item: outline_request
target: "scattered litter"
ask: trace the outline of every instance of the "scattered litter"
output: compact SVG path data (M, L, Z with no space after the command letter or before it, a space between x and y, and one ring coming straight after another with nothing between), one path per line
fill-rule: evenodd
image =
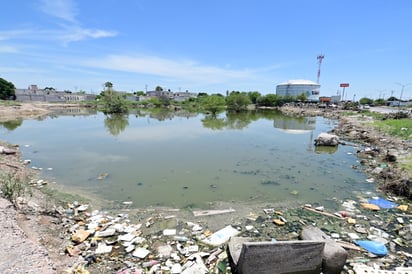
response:
M203 216L208 216L222 214L230 213L235 212L235 210L231 208L230 209L218 210L207 210L193 211L193 215L196 217Z
M228 241L230 238L239 234L239 231L231 226L229 225L214 233L210 236L203 240L204 243L214 246L217 246L222 244Z
M255 238L264 241L272 241L299 240L299 228L311 224L323 229L328 237L346 250L354 252L359 256L359 251L365 251L363 257L353 258L345 265L351 272L354 265L350 262L365 263L379 256L391 255L384 258L392 268L396 265L406 265L412 256L405 252L410 249L412 234L411 215L406 212L400 212L400 205L392 210L375 211L379 206L362 197L373 197L374 193L364 192L359 195L359 202L351 200L343 201L336 201L338 210L329 212L329 208L318 204L314 206L307 204L303 207L287 209L272 208L268 206L255 212L246 213L241 220L234 218L216 217L232 223L214 232L208 228L208 222L215 219L209 218L194 219L183 222L179 214L171 216L169 210L159 213L155 210L149 209L142 215L137 216L140 223L135 224L127 218L135 215L123 206L119 207L126 213L118 213L112 216L105 212L97 210L89 211L89 205L77 201L55 210L62 214L67 231L65 237L69 242L65 247L65 252L71 256L82 256L90 264L98 264L101 268L108 257L123 265L117 273L127 274L140 273L229 273L230 269L225 245L230 238L241 234L245 237ZM193 216L208 216L233 212L233 209L194 211ZM390 198L401 204L401 199ZM90 256L94 256L94 261L86 258ZM372 210L359 210L365 207ZM373 201L380 201L376 196ZM403 209L408 210L407 203ZM37 184L37 179L32 182Z
M367 202L370 204L373 204L379 206L380 208L389 209L398 207L398 204L395 203L384 199L379 197L376 197L371 199Z
M96 177L96 180L102 180L106 179L109 175L109 173L102 173Z
M166 236L171 236L176 235L176 229L166 229L164 230L163 231L163 235Z
M76 232L76 233L72 235L71 239L75 242L80 243L87 239L87 238L90 234L90 232L82 229L81 229L77 231Z
M383 256L387 255L387 251L388 253L386 246L382 243L377 241L363 240L355 240L355 243L369 252L375 255L379 256Z
M135 257L137 257L143 259L151 252L145 248L136 248L134 252L131 254Z
M285 222L281 221L283 220L278 219L274 219L273 222L274 223L277 225L281 226L285 225Z
M361 207L367 209L373 210L375 211L379 211L380 209L381 208L377 205L368 203L361 203Z
M107 245L104 243L99 243L97 249L95 251L96 254L110 253L112 250L112 246L108 245Z
M397 208L403 211L407 211L408 209L408 205L399 205Z
M395 270L382 270L378 267L372 267L361 264L355 264L353 268L355 274L411 274L412 272L412 268L410 267L396 267Z

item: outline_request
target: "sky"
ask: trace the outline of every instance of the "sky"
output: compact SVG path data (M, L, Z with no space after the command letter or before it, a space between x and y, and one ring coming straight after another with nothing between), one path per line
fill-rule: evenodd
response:
M52 87L58 90L84 91L97 94L103 89L105 82L112 82L114 90L131 92L153 90L158 86L175 91L218 93L224 94L228 91L258 91L263 94L274 93L277 84L295 79L304 79L316 82L319 65L317 55L324 54L320 74L321 96L330 96L342 92L341 83L350 83L345 93L347 99L400 97L402 92L402 99L412 99L412 1L408 0L310 0L209 0L205 1L183 0L15 0L3 2L0 20L0 77L12 82L17 88L26 88L32 84L38 84L39 88Z

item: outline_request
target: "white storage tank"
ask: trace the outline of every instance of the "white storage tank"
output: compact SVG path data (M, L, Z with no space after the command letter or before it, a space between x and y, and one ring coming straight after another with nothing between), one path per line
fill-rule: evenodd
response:
M297 96L302 94L302 93L306 94L308 102L309 101L313 101L318 102L319 98L320 84L317 83L309 80L298 79L300 80L288 80L287 82L281 83L276 86L276 94L282 96L290 95L291 96Z

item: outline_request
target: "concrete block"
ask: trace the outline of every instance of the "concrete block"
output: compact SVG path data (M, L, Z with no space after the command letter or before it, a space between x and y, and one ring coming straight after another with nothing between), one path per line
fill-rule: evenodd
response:
M325 241L325 247L323 252L322 261L322 272L325 274L340 274L346 261L348 255L345 249L343 248L337 243L329 237L322 231L318 228L313 226L308 226L303 228L301 236L302 240Z
M229 258L232 270L232 273L247 274L251 273L270 274L279 274L284 273L317 274L321 273L322 254L324 247L324 242L312 241L290 241L268 242L250 242L250 238L231 237L228 247Z

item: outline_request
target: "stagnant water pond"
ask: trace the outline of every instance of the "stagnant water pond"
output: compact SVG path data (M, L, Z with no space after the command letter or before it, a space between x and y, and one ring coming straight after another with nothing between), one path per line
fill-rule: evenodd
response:
M113 115L107 116L99 112L73 108L58 111L41 119L10 122L1 124L0 130L3 140L20 145L23 158L32 160L30 166L41 168L42 177L80 193L88 194L103 200L116 201L132 201L135 207L159 206L207 208L210 203L219 201L248 202L255 201L261 203L297 201L304 203L314 203L330 198L345 199L353 197L355 192L374 191L375 185L366 183L366 175L359 169L353 169L353 165L360 166L353 146L320 149L313 146L313 141L319 133L331 130L338 122L320 117L289 117L273 110L242 113L224 113L214 116L188 112L140 111L124 116Z

